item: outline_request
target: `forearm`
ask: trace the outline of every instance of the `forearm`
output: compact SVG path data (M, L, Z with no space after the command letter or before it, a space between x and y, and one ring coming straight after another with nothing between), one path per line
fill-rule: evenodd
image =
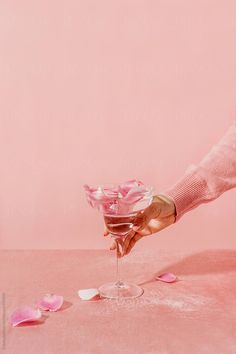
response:
M170 197L174 201L176 208L176 222L187 212L195 208L202 203L206 203L219 197L221 194L230 189L236 187L236 122L234 122L223 137L217 144L213 146L209 153L202 159L198 166L193 164L189 166L184 175L184 176L177 181L174 186L162 192L162 194Z

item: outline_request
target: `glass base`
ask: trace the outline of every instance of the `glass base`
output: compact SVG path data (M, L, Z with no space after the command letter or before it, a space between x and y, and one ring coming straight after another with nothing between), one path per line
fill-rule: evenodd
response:
M126 299L135 298L140 296L143 294L144 290L140 287L132 283L119 281L119 282L106 283L98 288L101 297L112 299L120 299L118 298Z

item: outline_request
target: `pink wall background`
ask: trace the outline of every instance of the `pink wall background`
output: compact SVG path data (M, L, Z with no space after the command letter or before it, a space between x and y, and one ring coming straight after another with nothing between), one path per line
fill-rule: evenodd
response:
M106 248L111 243L103 238L103 225L101 217L87 205L82 188L83 184L122 181L131 178L137 178L155 186L158 192L173 184L184 172L190 163L197 163L221 137L236 117L236 45L236 1L202 0L193 1L147 0L101 0L19 1L7 0L0 3L0 248ZM169 248L235 247L236 207L236 190L231 190L215 201L186 214L179 223L138 244L138 248L150 249L154 247Z

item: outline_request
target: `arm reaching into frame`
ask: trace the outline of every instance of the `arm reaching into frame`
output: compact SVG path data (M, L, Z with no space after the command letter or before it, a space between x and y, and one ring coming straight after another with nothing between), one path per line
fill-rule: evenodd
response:
M142 212L137 215L133 229L126 238L124 242L120 245L119 256L123 256L129 253L136 243L139 240L145 236L153 235L165 228L175 223L186 213L204 203L207 203L215 199L228 190L236 187L236 120L229 128L223 137L211 149L198 165L191 164L187 169L184 174L173 186L154 197L151 205ZM114 241L109 249L116 249L116 244ZM104 236L109 234L105 227Z

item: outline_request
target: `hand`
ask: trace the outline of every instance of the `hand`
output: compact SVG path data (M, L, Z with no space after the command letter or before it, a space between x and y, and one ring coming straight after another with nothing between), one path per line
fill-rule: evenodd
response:
M145 236L153 235L154 234L169 226L175 222L176 212L174 201L166 196L162 195L158 195L153 197L152 203L145 209L142 212L138 213L135 219L133 229L129 233L126 238L124 242L119 245L119 250L117 247L117 242L114 240L110 248L112 250L118 249L117 250L118 258L128 254L134 246L136 242ZM109 235L109 231L108 231L105 226L104 235L105 236Z

